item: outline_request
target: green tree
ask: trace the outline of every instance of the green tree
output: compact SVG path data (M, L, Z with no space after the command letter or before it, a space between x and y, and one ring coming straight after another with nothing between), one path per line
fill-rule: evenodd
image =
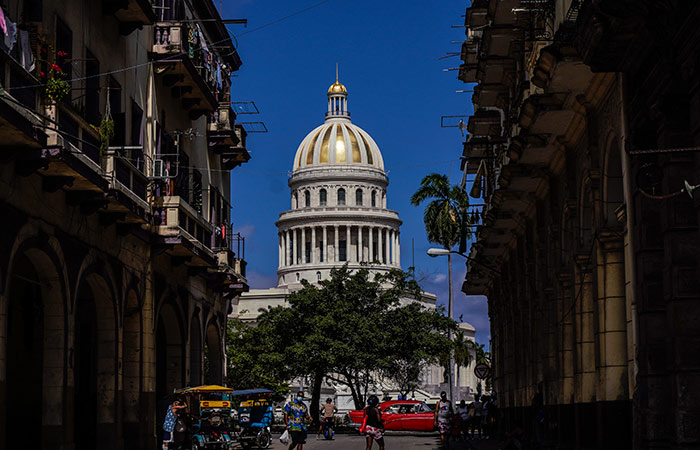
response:
M466 338L464 333L462 330L458 330L454 337L454 342L453 346L454 350L454 359L457 370L456 375L456 385L459 389L460 384L459 377L459 369L463 367L467 368L472 361L475 350L474 342Z
M376 387L380 376L391 376L397 373L400 364L416 363L420 368L428 361L432 361L441 346L450 345L445 337L446 327L453 322L433 311L426 311L414 304L401 305L401 298L418 298L421 293L419 286L408 274L398 269L371 279L368 268L352 271L345 266L331 271L330 279L322 281L319 286L303 281L303 288L289 295L287 307L270 308L262 311L256 327L234 323L228 343L229 367L229 378L232 385L245 387L262 386L277 390L288 388L286 381L303 375L312 378L311 414L317 420L321 384L326 378L349 388L356 408L364 407L367 395ZM400 343L412 343L410 350Z
M427 235L429 241L440 245L444 248L450 250L459 242L462 235L466 239L468 233L469 217L467 213L469 202L467 193L457 185L450 185L447 176L441 174L433 173L424 177L419 188L411 198L411 202L414 206L418 206L425 201L429 201L424 213L424 222Z

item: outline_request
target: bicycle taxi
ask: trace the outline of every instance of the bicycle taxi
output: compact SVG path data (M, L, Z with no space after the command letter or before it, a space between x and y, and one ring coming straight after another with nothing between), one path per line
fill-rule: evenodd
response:
M188 406L189 424L189 449L194 450L210 449L225 450L232 449L235 444L236 432L235 432L231 415L233 405L232 400L233 389L227 387L215 385L205 385L207 386L190 387L177 390L173 393L184 397Z
M244 449L256 446L262 449L268 448L272 442L270 429L273 419L273 405L272 401L273 391L266 389L250 389L246 390L235 391L232 395L234 403L238 402L237 415L238 419L237 438L241 445Z

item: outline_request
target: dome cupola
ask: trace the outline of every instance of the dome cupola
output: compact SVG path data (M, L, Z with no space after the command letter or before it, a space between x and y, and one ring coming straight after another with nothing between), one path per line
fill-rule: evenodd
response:
M365 166L383 170L383 158L377 145L369 134L351 122L347 102L348 92L346 87L338 81L336 71L336 82L329 87L327 95L328 99L328 105L324 123L310 132L302 141L295 155L293 167L294 171L316 167L316 168L333 165L344 165Z

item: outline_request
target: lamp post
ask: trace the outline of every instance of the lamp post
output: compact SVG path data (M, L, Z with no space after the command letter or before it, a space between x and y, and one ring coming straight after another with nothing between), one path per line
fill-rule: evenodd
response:
M435 257L444 255L448 255L448 284L449 288L448 297L448 316L450 320L453 320L453 288L451 255L453 252L447 249L431 248L427 252L428 256ZM451 402L456 402L453 395L454 375L454 349L451 347L450 352L449 369L448 374L449 380L449 396ZM453 331L451 327L448 332L448 339L453 343Z

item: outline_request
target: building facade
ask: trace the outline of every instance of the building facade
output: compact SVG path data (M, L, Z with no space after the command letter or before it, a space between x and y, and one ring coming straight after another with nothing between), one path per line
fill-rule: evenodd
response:
M625 2L602 0L519 1L474 0L466 11L466 30L459 80L474 84L474 112L467 124L469 134L463 149L465 174L474 177L471 196L484 199L463 287L464 293L488 295L494 384L507 427L520 421L542 445L553 448L693 448L700 443L700 364L692 354L700 333L689 321L699 313L697 195L692 186L698 182L698 85L700 78L696 62L700 49L695 21L700 12L696 2ZM533 420L541 410L544 422Z
M278 222L278 286L270 289L252 289L234 301L233 317L254 323L261 308L285 305L286 299L291 292L302 288L301 280L316 283L328 279L332 269L345 265L354 270L366 267L373 273L384 273L393 269L400 269L400 220L397 212L389 209L387 205L388 179L379 147L369 134L351 122L347 102L348 92L344 85L336 81L329 89L327 95L328 102L324 123L314 129L301 141L293 160L293 171L288 183L291 191L291 209L280 214ZM435 399L440 390L446 388L441 367L429 367L423 375L421 391L416 393L416 397L422 399ZM324 395L334 395L341 410L353 409L352 397L342 386L328 386L323 387ZM468 369L461 368L461 387L465 395L474 391L476 384ZM435 308L436 297L429 293L424 293L422 300L426 307ZM378 391L396 398L397 392L392 386L377 386ZM466 339L474 340L474 328L468 324L462 324Z
M0 1L0 209L3 219L0 241L0 449L159 449L162 401L174 388L224 380L224 332L231 299L246 289L245 262L235 250L230 213L230 170L249 160L244 133L230 107L230 76L242 63L212 1L146 0L106 1Z

